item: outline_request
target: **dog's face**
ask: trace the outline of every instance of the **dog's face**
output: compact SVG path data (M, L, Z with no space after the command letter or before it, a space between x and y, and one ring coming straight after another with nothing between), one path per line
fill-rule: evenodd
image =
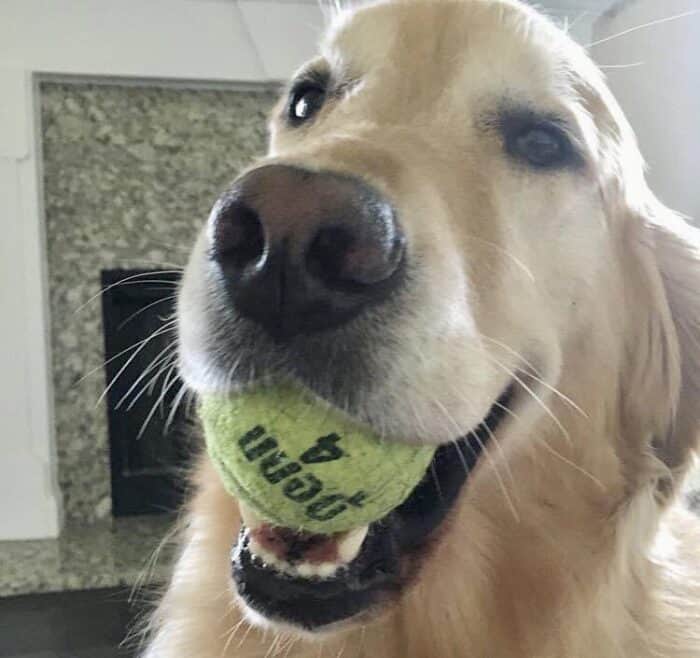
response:
M474 0L444 1L414 0L368 6L337 20L318 58L299 71L272 118L269 155L241 176L215 206L191 256L179 302L181 372L190 387L199 392L235 390L263 378L290 377L394 440L447 444L476 430L489 418L488 433L498 433L502 451L517 440L497 410L504 402L523 416L545 412L539 400L558 379L567 346L589 328L598 303L617 285L615 231L605 210L601 184L604 136L585 92L599 84L593 66L567 36L518 2ZM299 575L283 577L248 560L237 573L247 607L268 619L308 629L324 628L402 596L405 584L428 562L446 512L437 491L422 492L435 506L420 529L405 509L369 531L369 538L340 575L325 581ZM440 473L468 506L470 486L461 491L465 467L455 454ZM382 575L367 576L370 563L381 567ZM278 601L271 592L290 587Z
M221 270L211 259L216 216L234 195L222 198L195 250L180 302L182 373L195 390L228 389L276 368L290 370L312 388L393 437L441 443L478 424L510 380L509 370L523 363L503 343L547 373L556 371L562 333L574 331L611 253L593 166L593 125L568 77L569 63L552 56L558 45L568 54L572 47L563 35L540 19L509 3L461 2L387 4L367 8L338 23L320 57L301 69L272 119L270 155L242 178L247 189L233 193L255 197L281 223L307 248L308 232L348 222L340 208L353 193L360 204L364 186L389 209L401 237L404 251L390 291L380 290L379 300L347 301L352 294L338 284L337 305L365 305L351 320L318 330L293 329L282 339L270 340L260 324L246 320L226 295ZM327 172L349 177L355 190L328 189ZM272 168L285 166L318 174L315 181L295 181L293 172ZM363 258L373 245L361 244L348 258ZM387 237L380 231L364 237L369 242ZM538 24L534 39L528 20ZM268 304L261 295L254 304Z

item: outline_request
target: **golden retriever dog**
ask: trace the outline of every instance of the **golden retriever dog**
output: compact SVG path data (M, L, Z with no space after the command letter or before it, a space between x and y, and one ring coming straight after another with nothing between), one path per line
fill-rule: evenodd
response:
M700 263L697 232L658 202L645 183L644 164L629 125L586 52L543 16L518 0L397 0L370 4L336 15L318 56L298 72L271 120L269 154L240 176L215 205L191 255L178 304L180 370L193 392L234 392L264 379L290 378L392 440L440 444L430 469L407 501L370 527L336 536L309 535L267 525L241 513L205 456L199 461L173 578L153 617L147 658L359 657L372 658L674 658L700 656L700 540L696 522L677 499L693 453L700 422ZM319 576L319 554L334 570Z

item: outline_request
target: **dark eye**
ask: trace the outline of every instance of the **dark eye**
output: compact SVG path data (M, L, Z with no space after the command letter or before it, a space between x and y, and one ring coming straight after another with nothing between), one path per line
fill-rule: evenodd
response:
M543 124L524 127L519 130L508 139L507 147L509 152L533 166L539 168L551 168L566 165L573 155L573 149L570 141L562 129L552 124Z
M322 108L325 98L325 90L321 87L317 85L306 84L292 90L290 97L289 110L289 117L292 122L296 124L300 124L307 121L315 115Z

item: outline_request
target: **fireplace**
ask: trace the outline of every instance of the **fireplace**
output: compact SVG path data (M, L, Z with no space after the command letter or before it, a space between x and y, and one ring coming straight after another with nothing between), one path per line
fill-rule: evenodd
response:
M183 474L190 454L186 417L185 393L174 369L175 357L174 330L172 323L178 275L157 270L108 269L101 272L103 290L102 303L106 369L108 425L113 515L118 516L170 512L177 508L181 501Z
M52 373L57 471L66 523L84 526L109 519L113 510L109 468L119 466L113 474L118 512L141 507L139 501L147 500L150 511L172 506L172 482L182 460L169 451L190 452L182 442L182 420L178 418L162 441L154 434L165 425L158 410L141 440L135 441L145 416L143 410L115 408L116 391L103 399L104 379L116 375L114 364L105 372L103 309L99 299L101 271L123 269L116 277L126 277L133 269L177 268L184 265L214 199L229 186L232 178L265 149L265 121L275 96L265 89L187 88L154 81L152 85L95 84L77 81L41 82L41 121L52 354ZM166 284L117 286L106 293L107 316L118 312L120 293L154 295L153 302L171 294ZM115 341L126 347L137 338L124 332L148 336L148 328L133 329L141 314L116 331L119 324L148 301L124 300L135 309L109 325L108 350ZM143 312L155 328L171 308L169 299ZM139 354L124 376L136 379L155 353ZM169 494L154 496L136 489L149 481ZM178 384L173 384L168 397L177 394ZM134 495L128 494L130 480L134 485ZM130 504L120 502L123 496L133 499Z

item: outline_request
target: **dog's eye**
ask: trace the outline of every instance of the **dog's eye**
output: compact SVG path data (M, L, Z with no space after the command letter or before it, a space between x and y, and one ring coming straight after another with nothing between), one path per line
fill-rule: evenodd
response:
M306 83L292 90L290 95L289 112L289 118L293 124L297 125L305 122L312 118L322 107L326 96L325 90L320 86L316 84Z
M553 124L532 124L522 128L507 138L507 149L513 155L525 161L534 167L547 169L565 165L571 158L573 154L573 148L569 139L561 128Z

